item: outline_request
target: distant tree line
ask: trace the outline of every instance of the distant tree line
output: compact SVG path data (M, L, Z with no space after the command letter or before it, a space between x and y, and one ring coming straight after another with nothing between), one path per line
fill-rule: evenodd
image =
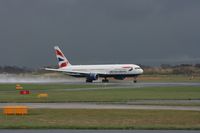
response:
M0 66L0 73L12 73L10 74L14 73L13 74L25 73L29 73L33 71L32 69L25 67L11 66Z
M156 67L146 66L142 66L142 67L144 70L145 74L175 74L175 75L179 74L190 75L195 75L193 76L197 75L200 76L200 64L185 64L173 65L165 64L161 64L161 65Z

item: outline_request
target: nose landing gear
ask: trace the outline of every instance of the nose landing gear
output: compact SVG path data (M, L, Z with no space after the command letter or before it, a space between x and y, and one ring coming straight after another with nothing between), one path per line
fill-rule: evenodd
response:
M135 76L133 82L136 83L137 83L137 78Z

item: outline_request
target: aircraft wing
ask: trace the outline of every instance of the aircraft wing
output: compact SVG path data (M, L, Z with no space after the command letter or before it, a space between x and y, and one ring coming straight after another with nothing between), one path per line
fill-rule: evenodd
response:
M64 72L70 75L80 75L87 76L93 72L88 72L78 71L74 71L63 69L55 69L49 68L45 68L45 70L52 71L60 72ZM101 75L105 75L108 73L96 72L95 73L96 74Z

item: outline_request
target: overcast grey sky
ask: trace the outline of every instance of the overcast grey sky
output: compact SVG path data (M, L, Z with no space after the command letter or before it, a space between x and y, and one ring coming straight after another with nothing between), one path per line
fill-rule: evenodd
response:
M59 45L72 64L94 64L117 63L132 63L148 65L152 65L166 63L200 63L200 0L0 0L0 59L1 65L14 65L39 68L48 65L55 65L57 64L53 49L53 45Z

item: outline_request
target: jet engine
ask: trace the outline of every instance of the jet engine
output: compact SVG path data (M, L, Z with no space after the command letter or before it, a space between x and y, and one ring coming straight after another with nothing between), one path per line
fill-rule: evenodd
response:
M87 78L87 79L92 80L97 80L98 79L98 75L94 73L90 73Z

